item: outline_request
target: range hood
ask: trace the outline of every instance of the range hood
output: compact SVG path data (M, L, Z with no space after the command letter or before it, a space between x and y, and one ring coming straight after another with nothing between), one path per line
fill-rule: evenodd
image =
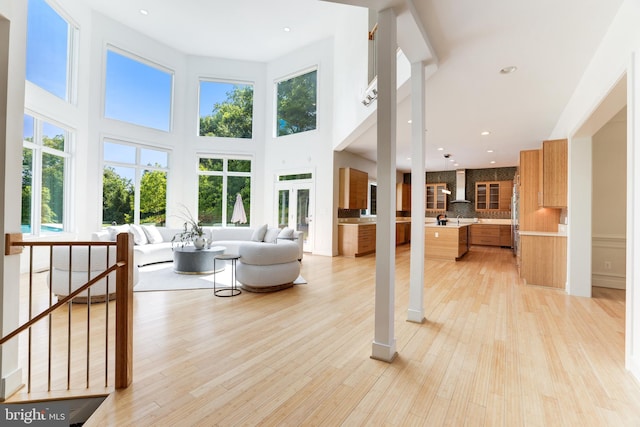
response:
M457 169L456 172L456 188L455 199L449 203L472 203L466 199L465 195L466 189L466 171L463 169Z

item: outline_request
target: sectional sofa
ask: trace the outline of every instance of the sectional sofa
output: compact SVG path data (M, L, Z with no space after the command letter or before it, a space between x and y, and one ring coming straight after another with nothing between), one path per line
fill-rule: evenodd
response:
M290 287L300 273L300 263L303 257L303 233L289 228L279 229L265 225L256 228L244 227L204 227L204 233L210 246L225 246L225 254L236 254L240 256L236 268L236 277L244 289L254 292L268 292ZM136 267L156 263L173 261L173 247L178 244L171 240L183 229L150 226L146 225L111 226L106 229L92 234L92 240L104 241L115 240L116 235L121 232L130 232L134 239L134 260Z
M154 263L173 261L173 247L180 243L172 243L172 238L184 230L176 228L158 227L151 225L127 225L111 226L104 230L92 233L91 240L98 241L115 241L116 235L121 232L132 232L134 239L134 261L138 267ZM297 260L301 261L303 257L303 233L289 228L279 229L265 225L257 228L243 227L203 227L208 242L212 245L226 247L225 253L239 253L240 245L246 242L281 244L287 241L293 241L297 248ZM272 246L264 246L265 251L273 250Z

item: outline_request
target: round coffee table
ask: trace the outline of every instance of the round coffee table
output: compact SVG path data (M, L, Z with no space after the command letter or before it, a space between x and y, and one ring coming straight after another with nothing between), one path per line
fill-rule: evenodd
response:
M216 272L216 267L214 257L223 254L226 249L224 246L213 246L209 248L197 249L192 246L178 247L173 249L174 261L174 272L182 274L210 274ZM225 269L223 265L219 270Z

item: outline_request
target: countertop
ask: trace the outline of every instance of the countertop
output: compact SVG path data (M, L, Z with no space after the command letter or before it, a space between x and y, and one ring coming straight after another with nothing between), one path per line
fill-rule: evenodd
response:
M567 226L564 224L558 224L558 232L529 231L520 231L518 232L520 236L531 236L554 237L567 237Z
M451 221L446 225L437 225L434 223L425 223L425 228L431 228L452 229L458 229L472 225L471 223L462 223L462 222L458 225L455 221L451 222Z
M477 218L460 218L460 225L483 224L488 224L511 225L511 219ZM338 225L352 225L375 224L377 219L374 215L370 217L350 218L338 218ZM411 217L396 217L395 223L411 223ZM436 219L432 217L427 217L425 220L425 226L435 226ZM449 225L456 224L457 226L457 218L447 218Z

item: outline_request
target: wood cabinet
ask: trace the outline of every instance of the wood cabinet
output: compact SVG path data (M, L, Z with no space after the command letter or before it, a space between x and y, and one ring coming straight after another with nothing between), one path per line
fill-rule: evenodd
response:
M542 156L542 150L527 150L521 151L520 156L519 174L520 178L519 201L519 230L524 231L557 231L557 226L560 220L560 209L541 209L539 205L540 189L540 179Z
M432 212L447 211L447 195L442 191L447 189L446 183L434 183L432 184L426 184L425 192L425 197L426 203L425 210Z
M561 140L552 140L543 142L542 157L542 172L541 176L542 180L540 191L541 191L541 205L545 207L567 207L567 201L568 175L567 171L568 157L568 143L566 139Z
M499 246L504 247L512 247L512 242L511 225L497 224L472 224L470 227L470 244L473 245Z
M511 211L511 200L513 185L512 181L489 181L487 182L476 182L476 189L475 200L476 202L475 211Z
M375 252L376 246L376 224L373 223L369 224L340 224L338 228L338 245L339 255L354 257L360 256Z
M563 289L566 287L566 261L567 257L566 246L566 237L550 236L520 235L521 259L521 266L520 271L521 277L525 279L528 284L546 286Z
M459 260L468 250L468 232L469 226L459 226L461 227L445 226L425 226L425 257L430 259L453 260Z
M396 211L411 211L411 185L404 183L398 183L396 187Z
M404 244L409 243L411 238L411 223L407 221L408 222L396 222L396 246Z
M339 173L339 198L338 207L342 209L367 209L368 173L351 168L340 168Z

